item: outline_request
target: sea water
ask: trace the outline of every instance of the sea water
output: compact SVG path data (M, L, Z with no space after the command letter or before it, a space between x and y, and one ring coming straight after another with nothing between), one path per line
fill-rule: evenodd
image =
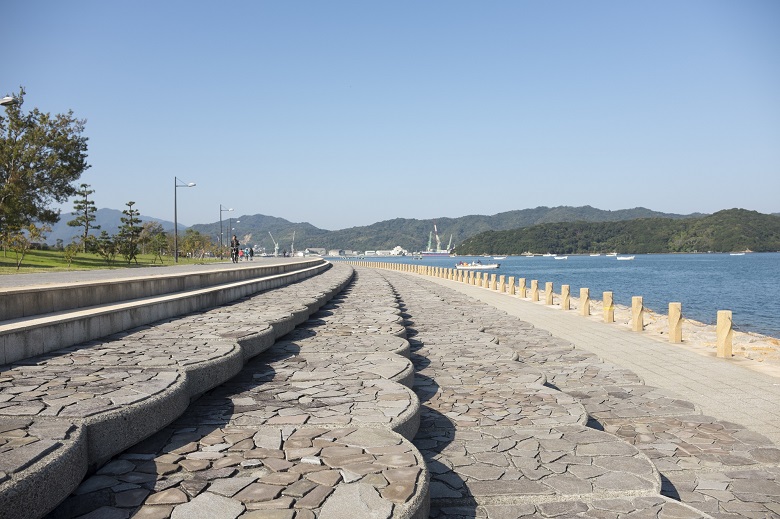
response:
M560 293L561 284L570 284L572 297L578 297L580 287L589 287L591 299L601 299L603 291L613 291L615 304L630 306L632 296L643 296L643 306L659 313L668 313L668 302L681 302L684 317L709 324L715 324L718 310L732 310L735 330L753 332L780 338L780 253L748 253L741 256L726 254L670 254L636 255L634 260L620 262L613 256L589 256L569 255L567 260L557 260L553 257L533 256L512 256L498 260L482 257L428 257L420 259L409 257L365 257L364 261L385 261L451 268L459 261L469 262L478 259L485 263L500 263L500 269L481 271L526 279L529 287L532 279L538 280L541 289L545 282L553 282L555 292Z

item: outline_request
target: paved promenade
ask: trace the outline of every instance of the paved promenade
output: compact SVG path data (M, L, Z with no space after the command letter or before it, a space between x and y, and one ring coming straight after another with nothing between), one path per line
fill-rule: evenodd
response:
M71 485L48 509L52 518L139 518L292 519L373 517L510 519L564 517L603 518L780 518L780 450L777 446L778 379L614 326L487 289L420 275L337 263L325 273L228 304L173 318L0 368L0 498L18 507L0 506L0 517L40 517L32 508ZM77 453L92 464L75 471ZM121 444L127 434L139 438L129 445Z
M646 384L672 391L678 397L693 403L705 414L740 424L771 439L780 446L780 370L775 371L779 376L771 376L751 369L751 364L764 368L754 361L737 358L727 360L716 358L714 350L704 353L679 345L673 345L614 324L595 322L578 315L575 310L564 312L558 307L545 306L543 301L536 303L479 287L436 278L429 278L435 282L486 303L571 343L576 347L595 354L601 359L632 371L641 377Z

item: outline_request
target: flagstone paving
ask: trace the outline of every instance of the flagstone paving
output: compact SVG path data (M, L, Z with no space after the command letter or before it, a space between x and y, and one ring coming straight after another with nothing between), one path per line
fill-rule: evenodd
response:
M89 514L117 517L248 517L380 517L385 518L428 517L428 471L421 453L408 440L416 434L419 422L419 400L403 382L411 385L413 367L408 357L408 342L395 334L405 335L389 285L373 272L364 272L327 311L317 313L302 329L306 332L295 332L246 364L238 375L195 401L179 419L159 433L114 458L84 483L53 513L53 517L76 517ZM346 300L359 299L363 293L383 293L388 305L379 315L395 315L399 328L383 334L375 316L378 303L359 314ZM335 344L327 329L345 329L345 325L351 329L370 328L371 334L340 336ZM343 312L339 306L351 307Z
M464 516L511 517L580 514L592 509L591 500L646 495L647 501L625 499L619 506L635 514L652 508L679 507L692 517L706 517L688 508L660 497L661 479L650 460L635 447L615 436L586 427L587 416L583 405L574 398L552 387L544 386L545 376L527 363L517 362L516 350L503 344L500 338L486 334L478 316L487 309L479 305L453 305L469 311L448 313L454 298L427 285L398 275L385 274L402 300L412 347L411 358L418 370L414 386L423 406L421 427L414 441L427 461L431 476L432 517Z
M527 518L555 517L634 518L780 517L780 450L770 441L740 425L708 417L672 391L647 385L634 372L603 360L495 308L415 275L357 267L335 266L329 276L353 279L339 294L331 281L317 296L302 282L231 304L119 334L28 363L5 367L10 374L0 376L0 488L29 468L20 456L3 457L4 452L26 453L35 465L60 450L88 449L78 417L40 417L89 400L121 406L121 397L154 399L155 376L175 376L185 395L200 396L174 422L156 427L159 432L114 456L80 484L50 517L227 518L338 518L342 517ZM205 367L230 359L237 366L232 376L217 375L208 390ZM112 376L139 393L104 393ZM25 417L2 416L3 409L27 406L38 411ZM64 404L58 409L44 393L51 388ZM91 395L71 403L68 396Z
M674 499L691 508L671 508L666 504L661 516L698 517L702 513L719 518L745 517L762 518L780 517L780 450L768 439L739 425L701 414L695 405L675 395L673 391L645 385L639 376L629 370L603 361L588 351L576 349L571 344L493 308L483 313L473 298L463 298L475 308L472 322L485 332L494 335L500 345L515 350L516 359L526 366L545 372L547 384L577 399L588 412L590 426L610 433L635 447L653 463L661 478L661 492L666 499ZM522 514L506 508L488 510L488 506L464 509L442 508L434 496L432 516L455 517L511 517L555 516L552 512L529 508ZM594 500L588 509L581 503L560 516L609 517L635 516L629 507L606 515L605 509L593 508ZM456 301L462 297L437 284L431 293ZM391 273L386 276L394 282L398 274ZM416 294L408 300L417 303L420 297ZM421 430L425 429L426 417L424 412ZM648 516L657 517L651 509L647 509ZM415 278L415 286L425 286ZM670 378L678 377L670 371ZM437 485L432 483L432 493Z
M245 361L273 344L276 334L304 319L298 312L311 313L339 291L352 277L352 268L341 266L304 281L272 290L231 304L232 313L223 313L224 308L201 312L124 332L99 340L0 367L0 517L39 517L74 489L90 468L94 469L111 457L164 427L186 410L191 399L227 380L239 372Z

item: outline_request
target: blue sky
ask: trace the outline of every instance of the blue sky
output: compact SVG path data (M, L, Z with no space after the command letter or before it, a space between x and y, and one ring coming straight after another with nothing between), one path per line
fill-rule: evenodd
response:
M218 221L220 204L236 209L231 216L262 213L335 230L398 217L428 219L500 212L544 205L588 205L611 210L641 206L672 213L710 212L735 207L780 213L780 3L774 0L638 1L345 2L335 1L174 2L36 1L6 3L0 22L0 95L11 94L23 84L27 91L25 107L54 112L72 111L87 122L90 168L81 180L92 185L98 206L120 209L131 199L142 214L173 220L174 176L198 186L178 191L178 221L188 224Z

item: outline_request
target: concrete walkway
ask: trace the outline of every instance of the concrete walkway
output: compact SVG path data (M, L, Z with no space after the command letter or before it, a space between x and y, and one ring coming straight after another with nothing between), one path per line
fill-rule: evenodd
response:
M776 446L778 379L745 369L745 363L713 358L630 331L487 289L404 272L341 265L312 278L233 303L159 322L12 365L0 375L0 449L0 495L11 499L0 507L0 517L36 516L73 491L49 517L184 518L188 517L320 519L350 517L421 519L432 518L526 519L539 517L723 519L780 517L780 450ZM125 444L159 432L126 449L111 442L127 435L122 426L147 428ZM76 486L89 465L96 472ZM54 492L51 482L67 484Z
M616 325L596 322L578 315L576 311L563 312L559 307L551 307L480 287L432 277L425 278L491 305L571 343L576 347L594 353L603 360L628 369L639 375L646 384L671 391L678 397L693 403L705 414L742 425L769 438L780 446L780 378L759 373L745 366L752 361L736 359L729 360L699 354L688 348L659 341L640 332L630 332Z
M0 289L81 283L92 281L107 281L123 279L142 278L188 273L197 273L223 269L231 267L236 268L247 268L299 262L307 258L268 258L258 257L250 262L244 261L234 265L229 261L216 261L212 263L192 265L175 265L123 268L123 263L117 263L118 268L104 269L27 273L0 275Z

